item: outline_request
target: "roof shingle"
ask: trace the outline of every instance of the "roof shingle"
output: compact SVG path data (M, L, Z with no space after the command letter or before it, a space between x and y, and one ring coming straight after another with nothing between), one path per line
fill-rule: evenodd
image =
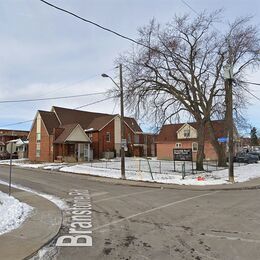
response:
M185 123L177 123L179 124L175 124L163 125L158 136L156 141L159 143L164 142L174 142L178 140L177 137L177 132ZM216 121L212 121L213 129L214 129L216 138L227 136L227 130L226 125L224 120L214 120ZM208 127L206 127L205 130L205 140L209 140L209 134ZM196 122L190 122L192 123L187 123L188 124L194 128L197 129L198 127L198 123Z

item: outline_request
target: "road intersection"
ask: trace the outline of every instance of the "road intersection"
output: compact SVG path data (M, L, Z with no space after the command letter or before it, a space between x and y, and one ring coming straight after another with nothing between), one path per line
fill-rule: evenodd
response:
M91 204L91 230L92 246L56 246L57 239L69 233L71 226L71 212L65 209L63 211L63 221L58 236L54 238L44 250L45 254L36 255L34 259L141 259L256 259L260 256L259 244L260 240L260 210L259 189L216 191L207 190L175 189L130 186L92 180L85 176L74 174L46 171L15 168L13 174L13 182L41 193L53 195L62 199L68 204L68 208L72 208L74 201L70 193L76 190L85 191L89 193ZM0 180L8 181L8 167L0 167Z

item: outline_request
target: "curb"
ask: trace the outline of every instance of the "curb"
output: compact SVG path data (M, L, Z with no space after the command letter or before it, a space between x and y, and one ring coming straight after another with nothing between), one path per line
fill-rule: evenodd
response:
M39 168L29 168L16 166L12 166L18 169L25 169L31 171L36 171L50 174L54 173L61 174L65 174L85 176L87 180L94 181L104 183L108 183L114 185L124 185L137 187L154 188L158 188L173 189L180 190L203 191L218 191L241 190L251 190L260 189L260 178L254 179L258 181L258 184L249 184L253 179L248 181L239 183L229 184L208 185L202 186L204 185L187 185L171 184L155 182L150 182L139 180L140 181L132 180L126 180L118 179L110 177L106 177L81 173L67 172L56 170L47 170ZM1 165L3 166L10 167L7 165Z
M48 200L40 196L33 193L15 188L12 188L12 195L20 201L26 203L34 208L32 212L22 224L19 228L13 230L0 236L0 245L1 259L9 260L18 259L29 259L35 255L40 249L52 241L58 234L60 230L62 222L62 212L55 204ZM4 185L0 185L0 190L4 192L8 192L8 187Z

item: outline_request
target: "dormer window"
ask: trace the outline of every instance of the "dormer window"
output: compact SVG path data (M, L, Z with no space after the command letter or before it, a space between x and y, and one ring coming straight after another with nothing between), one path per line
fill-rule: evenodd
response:
M190 130L189 129L185 129L183 133L185 138L189 138L190 136Z

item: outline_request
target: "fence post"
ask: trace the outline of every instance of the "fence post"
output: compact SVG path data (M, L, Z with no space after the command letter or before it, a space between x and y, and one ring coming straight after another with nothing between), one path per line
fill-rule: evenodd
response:
M159 172L161 175L161 161L159 161Z
M218 169L218 161L216 159L216 172Z
M175 161L174 159L174 172L176 172L176 168Z
M185 161L182 165L182 179L184 179L185 175Z
M151 168L148 158L147 161L149 168L152 180L154 180L154 179Z

